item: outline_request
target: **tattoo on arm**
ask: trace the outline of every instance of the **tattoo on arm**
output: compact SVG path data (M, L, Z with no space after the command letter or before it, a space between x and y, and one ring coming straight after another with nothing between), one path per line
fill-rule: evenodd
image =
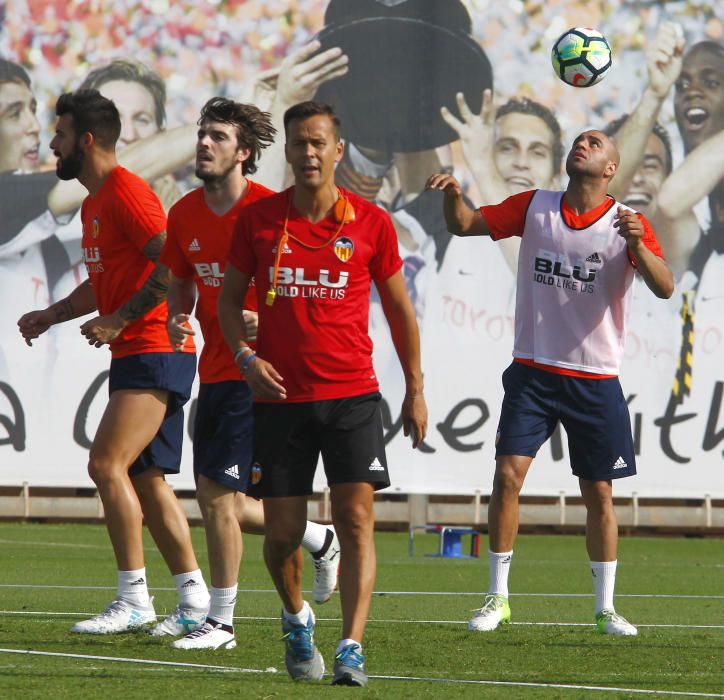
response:
M66 298L52 305L51 309L55 316L55 323L61 323L69 320L75 317L73 305L69 298Z
M127 323L133 322L158 305L166 298L170 276L169 268L158 262L152 273L146 281L141 289L136 292L127 303L123 305L119 311L120 317Z
M142 251L144 255L154 262L156 262L165 243L167 235L165 231L163 231L152 238L147 242Z

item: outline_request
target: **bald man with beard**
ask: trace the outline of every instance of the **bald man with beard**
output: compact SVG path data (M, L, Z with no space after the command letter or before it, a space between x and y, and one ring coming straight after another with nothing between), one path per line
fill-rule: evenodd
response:
M588 130L577 136L565 162L570 181L565 192L534 190L515 194L498 204L473 210L465 204L460 184L449 174L432 174L427 183L428 189L444 191L443 209L449 232L459 236L489 236L495 241L514 236L521 237L516 293L514 361L503 373L504 398L496 436L496 468L488 515L490 584L484 603L467 625L470 631L489 632L510 621L508 575L518 528L520 490L536 453L560 422L566 430L572 472L577 478L587 512L586 540L596 595L595 619L600 633L633 637L638 630L614 610L613 597L617 559L617 523L613 505L612 480L637 473L629 413L618 377L623 351L628 307L633 293L634 269L638 271L655 296L668 299L673 291L673 277L650 224L643 215L616 202L607 192L621 160L614 142L600 130Z

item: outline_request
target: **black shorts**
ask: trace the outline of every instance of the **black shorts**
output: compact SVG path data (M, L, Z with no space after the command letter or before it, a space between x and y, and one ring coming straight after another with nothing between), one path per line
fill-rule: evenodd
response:
M118 390L133 389L156 389L168 391L168 401L165 417L157 433L129 469L129 475L134 476L152 467L157 467L167 473L178 473L180 469L184 420L183 405L189 400L196 369L196 355L189 353L145 353L112 359L109 376L109 395Z
M200 385L194 427L194 475L196 480L200 474L230 489L245 493L249 489L251 469L253 429L252 394L245 381L231 380Z
M610 480L636 474L636 464L629 412L618 378L592 379L561 375L513 361L503 374L504 397L496 439L496 456L517 455L534 457L542 444L550 437L559 420L567 433L571 467L574 476L592 481Z
M385 452L380 407L381 394L373 393L360 396L310 402L275 404L258 403L254 405L254 461L250 494L259 497L309 496L313 491L313 481L320 454L329 486L344 483L371 483L376 491L390 485Z

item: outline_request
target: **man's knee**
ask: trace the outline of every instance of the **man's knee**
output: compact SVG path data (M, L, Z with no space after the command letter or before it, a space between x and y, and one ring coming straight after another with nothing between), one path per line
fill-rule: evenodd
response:
M158 507L158 504L162 502L164 498L176 498L170 485L166 481L162 470L155 468L150 468L132 476L131 481L141 504L144 509L151 507Z
M89 476L96 485L100 486L109 482L118 476L120 472L120 467L116 462L107 456L98 455L91 453L88 464L88 472Z
M494 480L494 490L499 493L510 494L518 494L522 488L525 477L525 472L518 468L512 460L502 459L496 465Z
M243 504L244 495L235 491L221 486L202 476L197 485L197 500L205 522L221 520L232 520L237 521L237 508L240 500Z
M280 556L285 556L296 549L302 541L307 519L292 517L288 514L277 513L270 515L266 508L264 525L265 545L271 551Z
M588 512L602 514L602 515L614 513L612 490L610 481L589 481L581 479L580 482L581 493Z
M373 528L374 524L373 512L370 504L365 501L355 500L346 500L343 504L335 506L333 501L333 517L335 526L340 532L350 534L359 534L364 533Z
M267 522L265 533L265 548L276 557L281 558L286 558L298 548L302 540L303 534L303 529L296 528L286 529L269 527Z

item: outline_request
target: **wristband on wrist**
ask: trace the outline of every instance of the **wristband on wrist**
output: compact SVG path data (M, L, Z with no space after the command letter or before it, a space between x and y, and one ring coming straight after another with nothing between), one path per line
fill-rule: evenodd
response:
M253 350L248 344L237 349L233 357L235 364L237 364L241 356L248 351L249 353L253 354Z
M422 397L424 395L422 391L420 391L420 392L412 394L408 393L405 394L405 399L414 399Z
M252 360L256 359L257 355L253 352L247 356L243 361L241 364L241 370L245 372L247 369Z

